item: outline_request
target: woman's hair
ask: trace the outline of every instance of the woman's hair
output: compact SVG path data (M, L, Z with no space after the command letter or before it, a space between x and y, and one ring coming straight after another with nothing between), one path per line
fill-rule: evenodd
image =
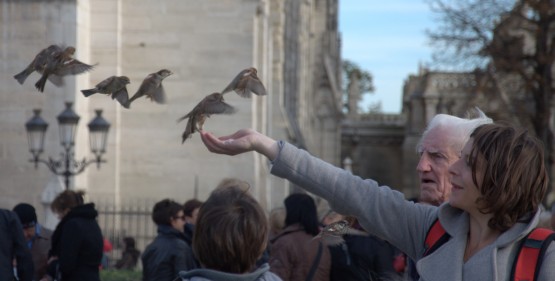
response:
M178 212L183 210L183 206L174 201L170 199L163 199L155 204L153 208L152 215L152 219L156 225L171 225L171 219L175 217L178 213Z
M208 199L204 202L199 211L198 218L193 237L193 250L200 263L207 268L224 272L241 274L250 271L255 265L266 247L269 229L268 222L265 212L259 204L248 192L248 184L235 184L229 186L221 185L213 191Z
M317 235L319 232L319 224L317 214L316 206L313 198L306 194L302 193L295 193L288 196L284 201L286 212L285 225L288 226L297 223L301 224L307 233L313 236Z
M504 231L510 228L527 213L536 212L547 191L548 179L544 162L543 144L536 138L530 135L526 130L518 129L506 124L489 124L478 127L471 135L473 139L473 146L469 157L472 170L473 180L482 195L478 200L481 213L493 213L493 218L488 222L491 228ZM477 173L483 175L482 184L478 185Z
M51 204L51 210L56 213L62 213L65 211L84 204L84 196L85 192L83 191L65 190L56 197Z

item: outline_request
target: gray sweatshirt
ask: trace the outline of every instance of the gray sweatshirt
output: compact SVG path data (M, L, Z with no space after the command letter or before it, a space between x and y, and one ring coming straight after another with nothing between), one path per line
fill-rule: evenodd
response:
M179 275L183 281L282 281L279 277L273 273L269 271L270 267L266 262L258 268L252 272L243 274L237 274L229 273L202 268L196 269L189 271L183 271L179 273Z
M342 169L325 162L290 144L279 141L280 153L273 162L271 174L284 178L329 201L332 208L341 214L356 216L363 227L370 233L388 241L417 262L416 267L423 281L467 281L492 280L497 281L508 280L519 241L538 224L540 211L530 215L529 219L522 223L518 223L498 237L496 241L481 250L464 263L463 259L469 228L469 217L467 213L446 203L439 207L417 204L405 200L404 195L385 186L380 186L374 180L364 180ZM430 255L423 258L425 237L429 227L438 218L451 239ZM545 254L538 281L555 281L555 243L551 243Z

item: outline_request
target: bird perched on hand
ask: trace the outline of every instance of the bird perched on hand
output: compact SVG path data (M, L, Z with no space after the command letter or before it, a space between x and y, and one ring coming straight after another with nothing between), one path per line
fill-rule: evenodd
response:
M20 84L24 84L25 81L29 75L35 71L42 74L43 72L49 56L53 56L55 54L63 52L63 50L60 46L56 45L51 45L46 48L41 50L35 57L31 63L21 72L15 75L14 77ZM48 77L49 80L58 87L63 85L63 81L61 77L56 75L53 75Z
M49 76L53 74L59 76L74 75L82 73L91 70L95 67L92 65L86 64L76 59L72 58L75 52L75 48L70 46L61 51L58 50L51 53L47 54L45 63L41 78L37 82L35 86L40 92L44 92L45 83Z
M264 86L257 76L257 71L255 67L250 67L240 72L222 92L224 94L233 90L242 97L246 98L250 98L252 93L259 95L267 95L266 90Z
M178 119L177 122L179 122L187 118L188 120L186 128L182 136L182 143L191 136L194 132L202 130L204 123L208 117L212 114L231 114L235 112L235 108L224 102L223 95L217 92L209 95L204 98L193 108L193 110L186 115Z
M96 93L100 93L110 95L111 93L112 99L116 99L123 107L127 103L129 98L126 86L130 81L127 76L111 76L99 83L92 89L81 90L85 97L88 97Z
M146 97L160 104L165 103L166 98L165 93L162 82L165 78L173 74L170 70L163 69L157 72L149 74L143 81L137 92L128 101L124 107L128 108L133 101L138 98L146 95Z

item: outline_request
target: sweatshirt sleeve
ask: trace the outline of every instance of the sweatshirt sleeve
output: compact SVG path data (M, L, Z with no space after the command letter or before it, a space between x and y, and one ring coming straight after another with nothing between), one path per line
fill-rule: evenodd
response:
M437 217L437 207L417 204L406 200L403 194L386 186L379 186L377 182L372 180L364 180L340 168L334 166L322 160L312 156L307 152L282 141L279 141L278 146L280 150L278 156L273 162L271 173L279 177L284 178L317 195L327 200L334 210L344 215L356 216L364 228L370 233L388 241L402 251L413 257L421 254L424 250L424 240L428 228Z

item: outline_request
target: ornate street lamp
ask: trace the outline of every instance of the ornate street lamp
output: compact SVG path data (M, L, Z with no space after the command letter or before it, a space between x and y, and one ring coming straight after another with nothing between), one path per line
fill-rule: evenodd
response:
M74 159L74 154L73 150L76 131L78 122L80 118L72 109L72 102L66 102L66 108L57 117L59 126L60 142L65 151L61 153L60 159L55 160L50 157L46 160L39 158L44 148L44 138L48 125L40 115L41 109L34 109L34 116L25 124L28 137L29 148L33 158L29 161L35 163L35 168L38 168L38 163L45 163L52 173L64 176L65 182L65 189L69 188L70 177L78 174L84 171L87 166L93 163L97 163L97 168L100 168L100 163L107 162L101 158L106 150L107 136L110 125L101 115L102 110L96 110L96 116L88 125L90 133L90 140L91 152L95 155L95 159L88 160L84 158L80 161Z

